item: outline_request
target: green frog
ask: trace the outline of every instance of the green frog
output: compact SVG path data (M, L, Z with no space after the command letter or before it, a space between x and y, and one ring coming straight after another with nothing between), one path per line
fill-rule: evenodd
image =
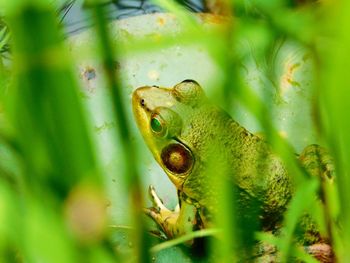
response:
M235 189L237 200L237 212L240 218L249 220L248 215L258 218L260 228L264 231L274 231L280 224L281 220L293 193L293 183L283 162L279 156L275 154L262 136L255 135L247 130L234 120L224 111L210 102L200 85L195 80L185 80L171 88L152 86L140 87L133 92L132 103L135 118L140 131L155 159L163 169L177 189L179 204L174 210L167 209L157 195L155 190L151 185L149 191L153 206L145 211L157 224L169 239L180 236L195 230L211 227L215 221L214 216L217 212L218 202L222 187L232 185ZM319 173L323 176L330 176L328 159L323 157L324 150L316 145L309 145L298 158L310 173ZM311 243L319 243L323 241L317 233Z

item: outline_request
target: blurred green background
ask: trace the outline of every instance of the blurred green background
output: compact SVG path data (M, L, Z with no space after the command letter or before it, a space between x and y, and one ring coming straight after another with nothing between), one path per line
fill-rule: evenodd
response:
M289 156L310 144L317 143L327 147L334 157L337 173L335 184L325 190L328 201L326 207L313 207L314 202L294 202L293 212L287 211L285 220L288 231L292 234L295 226L291 218L298 218L306 211L328 230L338 262L346 262L350 239L350 220L347 207L350 187L348 161L350 148L348 107L349 89L347 74L350 38L347 33L349 3L345 1L240 0L225 1L225 7L231 18L213 14L219 9L203 8L214 1L202 2L203 9L189 8L186 4L173 1L158 0L151 3L162 13L140 14L130 17L109 16L105 1L85 1L80 12L88 18L89 29L69 31L70 27L62 24L63 1L26 0L4 1L0 5L0 169L0 259L4 262L195 262L229 261L230 255L219 257L199 256L191 249L181 245L158 249L157 244L164 242L148 232L156 226L142 214L142 208L150 205L147 195L148 184L154 185L167 207L175 207L177 200L175 189L147 149L134 122L131 109L131 94L138 86L155 85L170 87L185 79L194 79L199 82L213 101L225 109L235 120L254 133L263 132L278 147L282 145L281 155L290 163ZM294 251L294 242L283 236L276 240L285 250L284 260L288 262L290 256L302 257L306 262L313 260ZM301 174L296 177L297 187L295 200L313 186L313 182ZM195 14L189 11L206 11L206 14ZM316 197L318 188L311 193Z

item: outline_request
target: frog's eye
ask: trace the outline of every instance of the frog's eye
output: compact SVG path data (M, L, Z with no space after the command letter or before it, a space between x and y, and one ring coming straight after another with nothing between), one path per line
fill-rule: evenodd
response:
M151 115L150 123L150 127L152 131L156 136L161 137L175 137L180 133L182 126L182 122L180 117L177 113L170 109L165 107L157 107Z
M159 136L162 136L166 134L166 126L164 121L160 115L156 114L154 114L151 118L150 122L150 126L153 132Z
M186 147L181 144L177 144L173 143L174 144L170 144L163 149L161 155L162 162L169 171L177 174L181 174L186 172L190 170L192 168L193 164L193 157L191 153Z
M174 86L173 91L174 97L179 101L185 104L191 105L194 106L204 98L204 93L201 87L196 81L187 79L189 80L185 80L178 84Z

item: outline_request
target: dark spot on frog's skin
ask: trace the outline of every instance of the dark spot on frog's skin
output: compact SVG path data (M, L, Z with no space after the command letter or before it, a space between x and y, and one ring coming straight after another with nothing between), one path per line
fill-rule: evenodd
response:
M156 85L152 85L152 87L157 88L158 88L160 87Z
M85 69L83 75L86 80L88 80L88 81L96 78L96 72L94 68L89 67Z
M191 222L191 218L189 216L187 220L189 222Z

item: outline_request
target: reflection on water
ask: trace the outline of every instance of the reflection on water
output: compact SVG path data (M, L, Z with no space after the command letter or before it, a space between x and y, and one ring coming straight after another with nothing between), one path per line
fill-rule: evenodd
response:
M165 11L162 8L156 5L150 0L112 0L104 4L104 5L108 19L110 20L126 18L127 17L140 15L161 12ZM74 0L72 1L66 1L63 7L59 10L59 14L61 21L66 29L66 32L70 35L78 33L91 26L92 26L92 20L84 10L87 7L84 7L84 0ZM203 3L203 0L176 0L183 6L193 12L205 12L206 10Z

